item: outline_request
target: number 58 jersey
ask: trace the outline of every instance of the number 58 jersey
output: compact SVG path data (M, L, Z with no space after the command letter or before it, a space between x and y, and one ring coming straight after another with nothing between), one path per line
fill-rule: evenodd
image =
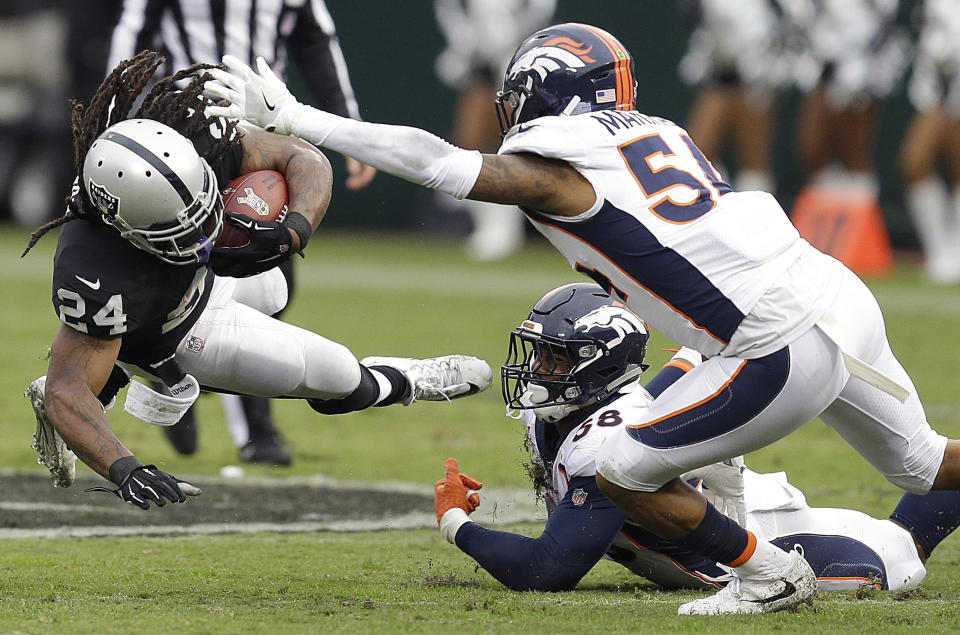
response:
M593 206L576 217L561 217L524 208L526 215L574 267L623 300L657 331L708 356L719 354L756 358L777 351L811 327L830 305L836 292L830 273L840 263L812 248L799 234L773 196L762 192L733 193L683 129L669 121L633 112L609 110L570 116L546 116L513 127L498 153L530 153L567 162L592 184L598 198Z

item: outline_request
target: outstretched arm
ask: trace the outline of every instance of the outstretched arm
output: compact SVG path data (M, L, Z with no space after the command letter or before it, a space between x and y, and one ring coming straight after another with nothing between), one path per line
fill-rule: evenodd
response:
M544 531L538 538L529 538L516 534L488 529L472 522L464 524L456 533L456 545L473 558L498 581L514 590L562 591L573 589L603 556L624 523L626 516L600 492L593 477L572 478L568 494L551 514ZM586 502L580 506L573 505L572 492L578 488L586 492Z
M93 337L82 333L67 325L61 325L53 341L47 377L45 397L46 411L54 426L67 444L85 464L102 476L109 479L109 468L116 460L133 455L115 435L97 397L112 372L122 341L120 337L106 339Z
M97 396L110 378L122 341L120 337L98 338L82 333L67 325L61 325L52 344L44 397L46 415L69 448L87 465L117 486L117 490L101 487L91 489L114 493L124 501L147 510L151 503L161 508L167 502L184 502L186 492L194 496L200 493L199 489L157 469L152 465L142 465L116 436L105 415L103 407Z
M368 123L342 117L300 104L262 60L258 60L258 75L237 59L226 56L224 62L232 72L211 71L218 81L208 84L208 91L230 101L229 105L208 108L210 114L247 119L279 134L294 134L316 145L328 148L405 179L455 196L504 204L513 204L557 215L574 216L588 210L596 200L596 193L588 181L567 163L529 154L507 155L484 155L459 148L425 131L410 127Z
M626 518L600 491L592 477L572 478L568 494L552 513L543 534L535 539L511 533L487 529L471 521L469 516L479 504L479 496L474 491L483 485L471 477L460 473L455 459L447 459L445 478L437 482L435 489L435 504L440 530L447 539L473 558L496 579L513 590L532 590L555 591L572 589L587 572L599 561L613 540ZM585 497L577 506L571 501L574 490L583 490Z

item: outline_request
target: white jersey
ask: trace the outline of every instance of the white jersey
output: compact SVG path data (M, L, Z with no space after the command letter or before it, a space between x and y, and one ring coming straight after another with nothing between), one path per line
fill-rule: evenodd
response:
M854 590L865 584L877 584L873 578L864 576L864 572L872 572L885 581L888 591L919 585L927 573L908 531L888 520L880 520L854 510L809 507L803 493L788 482L785 473L758 474L746 468L744 472L744 506L747 513L747 527L761 540L769 541L788 550L798 543L805 548L805 556L817 572L819 586L824 590ZM567 494L571 480L578 477L594 477L596 456L602 444L628 420L640 416L654 400L642 386L635 385L632 390L594 412L566 434L551 465L541 457L536 422L532 411L526 409L522 414L534 460L544 468L550 468L548 490L552 510ZM642 538L646 533L627 522L615 538L606 557L615 560L638 575L665 588L715 588L731 579L730 568L711 562L681 562ZM710 491L699 489L718 510L725 511L725 502Z
M653 398L641 385L635 384L624 389L625 394L605 407L599 409L570 431L560 446L549 472L549 487L547 494L552 501L551 509L566 496L570 481L577 477L594 477L596 473L595 459L601 445L611 433L620 429L622 423L629 420L648 408ZM546 468L548 464L542 458L536 432L536 419L532 410L525 410L520 414L526 430L534 461Z
M682 128L668 121L643 114L610 110L570 116L546 116L514 127L504 140L500 154L527 152L568 162L593 185L598 199L590 209L575 217L562 217L524 210L537 228L575 267L615 294L657 330L676 341L709 356L720 354L755 358L775 352L812 327L832 303L839 284L833 272L840 263L812 248L799 234L773 196L762 192L732 192Z

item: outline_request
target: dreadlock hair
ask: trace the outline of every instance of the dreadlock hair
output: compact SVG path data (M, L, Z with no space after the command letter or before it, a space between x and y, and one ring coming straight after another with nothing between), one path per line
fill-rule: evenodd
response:
M82 185L82 171L85 157L94 141L110 126L123 120L135 118L151 119L175 128L188 138L211 124L217 118L205 116L201 101L204 83L212 77L204 70L219 67L213 64L196 64L158 81L144 96L135 114L131 112L137 101L152 81L157 69L166 60L159 53L144 50L134 57L118 64L102 82L86 107L71 99L71 117L74 161L77 177L70 195L65 199L67 207L64 215L46 223L33 232L21 257L25 256L45 233L75 219L100 218L99 211L89 202ZM227 151L237 122L227 120L225 134L201 156L211 164ZM185 86L177 86L180 81L187 81Z

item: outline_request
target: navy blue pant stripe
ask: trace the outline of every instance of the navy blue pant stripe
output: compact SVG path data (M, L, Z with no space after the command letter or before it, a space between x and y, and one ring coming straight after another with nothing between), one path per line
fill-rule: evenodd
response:
M754 360L746 360L735 377L710 398L695 406L678 412L649 425L627 428L628 434L645 445L660 449L676 448L709 440L729 432L745 424L765 409L782 390L788 377L790 365L788 349L784 348L770 355Z
M665 246L637 219L607 201L597 214L586 220L574 223L556 223L525 209L535 220L577 237L592 246L637 282L689 319L692 323L723 343L728 343L745 315L691 263L676 251Z
M888 582L884 564L882 558L868 546L848 536L815 534L795 534L775 538L771 542L778 547L788 552L798 544L802 546L804 555L817 577L823 579L833 579L855 578L878 583L884 590L888 588Z

